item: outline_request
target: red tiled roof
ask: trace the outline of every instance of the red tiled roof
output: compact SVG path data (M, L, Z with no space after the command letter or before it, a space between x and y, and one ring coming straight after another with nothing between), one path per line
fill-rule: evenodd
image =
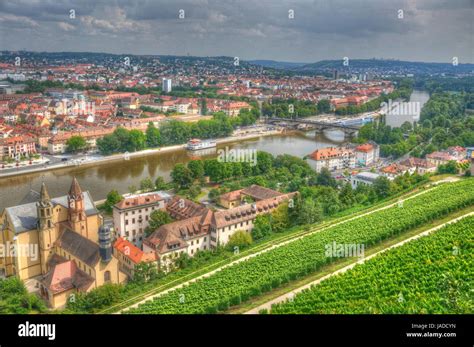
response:
M138 264L141 262L149 262L156 261L158 257L155 252L151 252L147 253L144 252L127 240L121 237L117 239L114 245L114 248L121 253L131 260L133 263Z

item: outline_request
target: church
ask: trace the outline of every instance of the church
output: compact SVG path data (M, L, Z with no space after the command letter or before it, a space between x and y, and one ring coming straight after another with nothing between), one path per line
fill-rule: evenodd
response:
M112 252L111 230L103 225L103 221L89 193L82 191L76 178L74 177L68 195L56 198L50 198L46 185L42 184L40 193L32 201L4 209L0 216L0 246L5 251L0 254L0 276L16 276L23 280L37 278L40 288L40 294L52 308L64 307L76 292L88 292L106 283L123 283L128 276L119 269L119 262Z

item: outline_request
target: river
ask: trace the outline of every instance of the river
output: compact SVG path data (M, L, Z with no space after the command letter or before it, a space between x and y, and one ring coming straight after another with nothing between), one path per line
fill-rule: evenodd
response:
M6 207L17 205L31 189L38 191L43 180L47 185L50 195L54 197L66 194L74 176L78 179L83 190L89 190L95 200L104 199L108 192L113 189L117 189L121 193L128 192L130 186L138 187L141 180L148 177L155 179L159 175L168 180L170 172L175 164L188 162L192 157L189 152L183 149L172 152L158 153L141 157L132 158L128 161L122 160L97 164L96 166L72 167L50 171L0 179L0 210ZM293 155L301 158L319 148L342 144L344 140L343 133L338 131L329 131L324 134L315 135L314 130L306 133L292 133L260 137L253 139L219 145L217 149L224 149L227 145L228 149L254 149L268 152L274 155L285 154ZM413 121L413 115L400 116L387 115L386 121L388 125L399 126L406 120ZM418 102L422 105L429 99L428 93L421 91L414 91L410 100ZM206 154L198 157L209 158L217 156L216 150L213 154Z
M65 195L69 189L73 176L77 178L83 190L88 190L96 201L103 199L110 190L116 189L121 193L128 192L130 186L138 187L141 180L148 177L155 179L159 175L167 180L174 165L178 163L184 163L194 158L210 158L218 156L215 148L212 154L197 154L182 149L172 152L158 153L145 156L132 158L128 161L122 160L101 163L94 166L79 166L0 179L0 210L6 207L17 205L31 189L38 191L42 181L46 182L51 197ZM216 149L254 149L268 152L274 155L287 153L301 158L319 148L341 144L344 140L343 133L336 131L315 136L314 130L306 133L292 133L260 137L239 142L232 142L220 145Z

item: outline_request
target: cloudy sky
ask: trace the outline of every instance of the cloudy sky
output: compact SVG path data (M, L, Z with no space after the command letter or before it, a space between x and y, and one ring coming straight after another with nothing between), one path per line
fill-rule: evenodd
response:
M460 63L474 63L474 41L473 36L474 0L248 0L19 0L0 0L0 50L69 51L86 51L137 54L165 54L209 56L222 55L239 57L243 59L270 59L283 61L312 62L324 59L357 58L389 58L418 61L451 62L453 57L458 57ZM289 18L290 10L294 12L294 18Z

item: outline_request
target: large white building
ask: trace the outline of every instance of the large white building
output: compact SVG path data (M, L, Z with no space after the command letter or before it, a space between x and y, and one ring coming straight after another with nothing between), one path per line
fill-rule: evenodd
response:
M319 149L313 152L309 157L308 164L312 167L319 173L324 167L330 171L354 168L356 164L355 153L353 149L342 147L329 147L327 148Z
M355 148L355 156L356 164L362 166L369 166L373 164L378 161L379 157L379 146L374 143L367 143L360 145Z
M170 79L163 78L162 83L162 91L167 93L172 91L172 80Z
M149 226L150 215L157 210L165 210L167 202L171 199L170 195L164 192L153 192L128 196L113 207L113 220L115 231L115 237L118 238L122 237L138 247L142 246L143 237L145 228Z

